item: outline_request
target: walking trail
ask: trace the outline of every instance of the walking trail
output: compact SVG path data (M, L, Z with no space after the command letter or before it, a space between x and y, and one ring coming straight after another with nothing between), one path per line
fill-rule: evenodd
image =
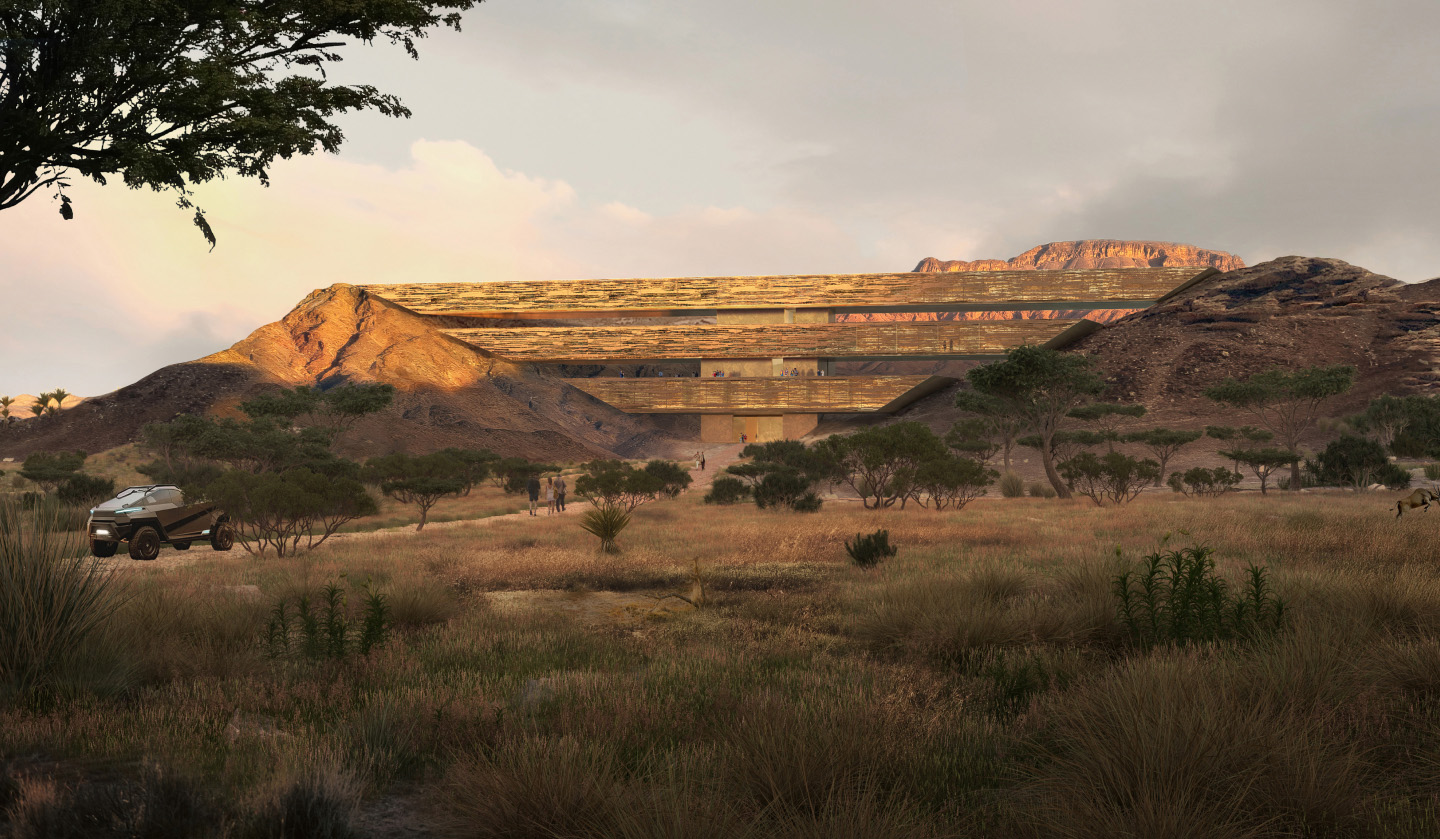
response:
M688 466L692 482L685 492L707 492L716 475L722 473L726 467L738 461L744 446L740 444L710 444L697 449L705 453L706 467L703 471L695 467L693 459L681 459L680 463ZM428 522L423 531L417 531L415 526L410 524L368 531L335 534L330 541L421 533L439 529L467 526L487 526L495 522L525 518L532 518L527 509L518 512L473 519ZM592 508L592 504L575 497L573 491L568 495L575 500L567 502L565 513L548 515L542 503L533 518L549 518L577 516Z

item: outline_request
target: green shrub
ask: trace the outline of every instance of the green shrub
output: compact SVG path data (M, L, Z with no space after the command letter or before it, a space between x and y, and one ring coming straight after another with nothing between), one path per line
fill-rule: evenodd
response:
M1007 472L999 479L999 488L1002 496L1006 498L1014 498L1023 497L1025 492L1025 485L1023 480L1017 473L1011 472Z
M800 512L818 512L822 506L822 500L814 491L809 491L798 499L794 500L791 504L792 511Z
M1185 645L1276 634L1284 624L1285 604L1270 588L1265 570L1251 564L1245 586L1239 594L1233 596L1226 582L1216 574L1211 548L1198 545L1178 550L1158 551L1145 557L1139 569L1126 570L1114 579L1119 615L1133 642L1146 649L1156 645Z
M764 509L771 507L794 507L795 502L811 492L812 482L796 470L782 468L771 471L764 475L754 487L753 494L757 507Z
M1375 483L1380 483L1393 490L1408 487L1410 480L1409 472L1389 461L1383 446L1373 440L1349 435L1343 435L1330 443L1317 456L1313 463L1307 462L1307 470L1322 484L1343 486L1359 490L1365 489Z
M616 539L621 531L631 522L631 512L622 505L613 505L605 504L596 507L583 514L580 520L581 527L599 538L601 551L608 553L618 553Z
M1113 451L1099 457L1090 452L1083 452L1060 464L1059 471L1071 487L1090 498L1097 505L1103 505L1106 501L1122 504L1132 500L1148 485L1158 480L1160 464L1150 459L1141 460Z
M1055 498L1057 494L1053 487L1045 483L1036 481L1029 484L1027 490L1029 496L1040 498Z
M46 501L25 509L17 499L0 497L0 690L9 689L22 692L43 686L65 655L79 646L80 642L109 617L120 604L111 571L103 570L99 561L89 556L83 530L73 529L74 508Z
M897 548L891 545L888 540L888 531L883 529L866 536L857 533L853 545L848 539L845 543L846 550L852 560L859 566L863 568L873 568L884 559L896 556Z
M727 505L737 503L750 498L750 488L739 478L723 475L715 478L712 483L710 491L703 497L704 503L709 504Z
M1208 469L1204 467L1194 467L1182 473L1172 472L1167 482L1174 491L1183 493L1188 496L1217 496L1234 489L1241 480L1240 474L1223 467Z
M114 480L77 473L72 475L59 485L57 496L61 502L86 508L113 497L115 492Z
M1435 481L1440 481L1440 463L1429 463L1424 465L1423 469L1423 473L1428 480Z

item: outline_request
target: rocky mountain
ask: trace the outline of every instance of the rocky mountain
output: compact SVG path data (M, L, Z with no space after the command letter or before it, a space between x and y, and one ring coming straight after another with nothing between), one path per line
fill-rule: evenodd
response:
M111 394L92 398L56 416L14 425L0 433L0 455L17 458L36 450L79 449L96 452L129 442L145 423L168 420L181 413L235 414L241 401L267 389L304 384L325 387L346 382L386 382L398 388L393 405L383 413L362 419L337 446L354 457L399 451L426 452L449 446L486 447L503 454L566 461L678 451L698 434L698 420L692 417L625 414L563 383L555 371L504 361L442 334L434 322L368 293L363 287L338 284L311 294L279 321L262 327L227 350L190 362L171 365Z
M1070 350L1092 357L1109 384L1108 399L1145 404L1151 413L1135 423L1196 429L1214 423L1243 424L1250 422L1203 397L1203 389L1228 377L1242 378L1272 367L1294 368L1320 364L1351 364L1359 369L1355 386L1349 393L1326 404L1332 416L1357 411L1377 394L1440 394L1440 279L1409 285L1336 259L1289 256L1207 278L1164 304L1128 316L1077 342ZM951 406L953 389L920 400L907 416L945 428L959 416Z
M1054 242L1035 247L1009 260L985 259L970 261L943 261L932 257L922 258L913 271L942 273L957 272L1013 270L1071 270L1111 268L1193 266L1199 268L1214 267L1221 271L1230 271L1245 267L1243 260L1231 254L1178 243L1103 239ZM1076 311L1041 310L1013 312L993 312L841 315L836 319L844 321L931 320L978 320L1072 318L1084 317L1103 323L1115 321L1135 311L1131 309Z

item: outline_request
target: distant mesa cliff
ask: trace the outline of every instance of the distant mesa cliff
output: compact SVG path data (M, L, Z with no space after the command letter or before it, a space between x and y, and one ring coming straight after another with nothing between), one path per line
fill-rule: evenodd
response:
M913 270L917 272L950 272L1016 270L1057 270L1104 269L1142 267L1214 267L1224 273L1246 267L1240 258L1222 251L1215 251L1179 243L1103 239L1047 243L1031 249L1007 261L988 259L969 261L943 261L930 257L921 260Z
M917 272L939 273L1014 270L1069 270L1147 267L1174 267L1193 266L1199 269L1214 267L1223 272L1244 268L1244 261L1231 254L1178 243L1102 239L1053 242L1033 248L1009 260L983 259L971 261L944 261L929 257L921 260L913 270ZM839 321L1011 320L1061 318L1084 318L1103 323L1115 321L1138 310L1128 309L1107 309L1086 311L1050 310L952 313L881 314L852 314L836 316Z

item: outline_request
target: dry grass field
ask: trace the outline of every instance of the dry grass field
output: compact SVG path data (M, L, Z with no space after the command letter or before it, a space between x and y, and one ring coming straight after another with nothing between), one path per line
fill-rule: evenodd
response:
M123 600L115 614L69 656L46 691L0 701L0 811L10 810L13 836L128 835L63 831L76 811L113 819L118 795L187 835L550 837L1416 837L1440 834L1440 581L1433 552L1440 513L1394 516L1394 493L1301 493L1197 499L1149 493L1124 508L1096 508L1088 501L983 498L961 511L867 510L839 501L812 515L702 505L697 492L639 508L615 556L600 555L574 516L507 519L335 542L282 561L198 548L127 568L112 581ZM1143 651L1117 616L1114 577L1156 548L1164 534L1214 548L1220 573L1238 585L1248 563L1268 568L1289 619L1278 636ZM361 622L365 581L386 595L395 631L367 656L276 655L267 625L277 603L339 585L352 623ZM900 554L868 572L849 563L842 541L884 527ZM697 562L709 597L702 609L656 595L690 592Z

